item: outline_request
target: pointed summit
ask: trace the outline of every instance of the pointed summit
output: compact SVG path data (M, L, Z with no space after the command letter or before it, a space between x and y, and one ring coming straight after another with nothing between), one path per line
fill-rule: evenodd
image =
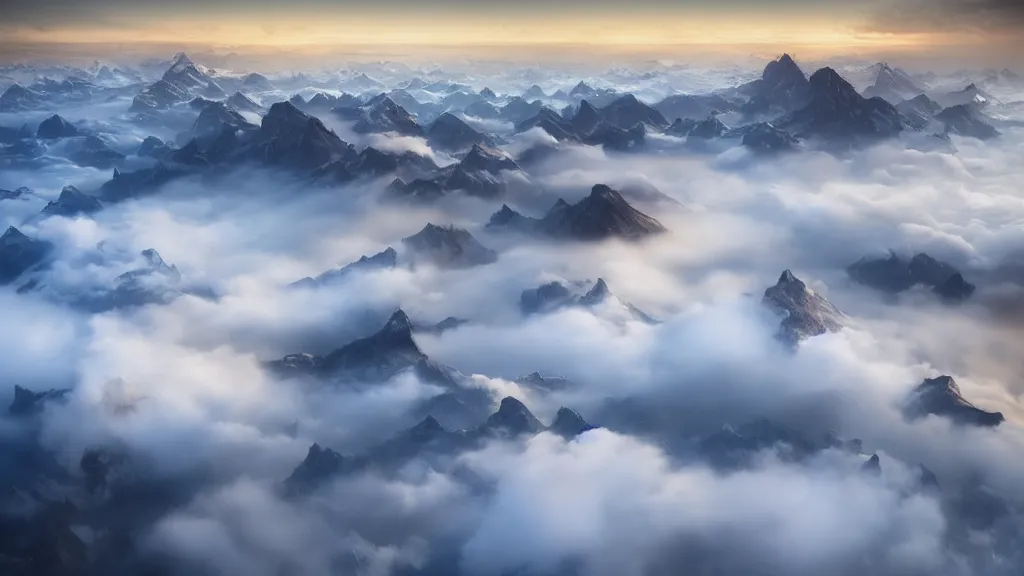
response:
M546 98L547 96L543 89L539 85L534 84L527 89L523 94L523 98L530 101Z
M30 238L11 225L0 238L0 285L9 284L25 272L42 262L53 248L48 242Z
M882 472L879 456L876 454L872 454L870 458L861 466L861 472L868 475L875 476L880 476Z
M572 238L579 240L598 240L613 237L634 239L666 231L664 227L656 220L632 207L617 191L603 184L598 184L593 187L590 195L575 205L569 206L563 200L556 204L541 221L541 229L552 236Z
M42 122L39 126L37 132L37 137L41 139L57 139L73 137L81 135L81 132L73 125L59 115L55 114Z
M892 104L896 105L907 99L923 93L923 89L917 86L911 78L904 71L892 68L889 63L878 63L878 73L873 84L864 90L864 96L869 98L874 97L881 97Z
M341 472L346 461L342 455L328 448L323 448L315 442L310 447L305 458L285 481L285 489L292 494L311 489L333 476Z
M570 122L573 129L580 134L589 134L603 119L600 113L588 100L584 99L580 103L579 107Z
M194 66L193 62L186 53L183 51L175 54L172 58L172 64L170 70L174 70L179 71L189 66Z
M629 130L639 124L660 130L668 127L669 123L660 112L640 101L633 94L626 94L600 109L600 114L604 121L622 130Z
M558 411L556 417L549 430L554 433L559 435L566 439L571 439L585 432L597 428L588 423L575 411L565 407L561 407Z
M996 427L1005 420L1001 412L990 412L977 408L963 397L959 387L952 377L946 375L930 379L926 379L912 392L903 412L909 419L917 418L930 414L948 418L956 424L983 427Z
M575 98L577 97L582 98L592 97L596 95L597 91L583 81L581 81L569 92L569 96Z
M71 217L83 214L92 214L103 208L98 199L92 196L83 193L74 186L68 185L63 188L58 200L49 202L42 210L44 215Z
M479 144L483 144L490 147L494 145L490 138L475 130L462 120L451 113L445 112L434 121L426 132L427 141L431 146L453 152L461 151Z
M606 282L603 278L598 278L595 284L581 299L581 305L589 306L598 304L606 299L611 293Z
M491 415L484 426L487 431L503 433L513 436L529 433L534 434L544 429L543 425L521 401L511 397L506 397L501 401L498 411Z
M893 105L880 98L864 98L832 68L826 67L815 72L810 78L810 94L809 103L781 121L779 126L797 136L813 136L825 139L831 145L844 148L854 144L869 143L877 140L896 136L903 128L900 115Z
M428 223L419 233L403 239L403 244L409 247L417 258L431 262L437 266L447 268L463 268L494 263L497 259L497 254L479 243L468 231L453 226L443 227Z
M404 311L398 309L383 327L372 335L358 339L322 357L305 354L294 354L277 361L270 363L270 367L283 374L312 375L325 376L352 382L382 382L390 378L400 371L415 367L428 361L427 357L419 348L412 337L412 325Z
M397 253L393 248L389 247L383 251L372 256L361 256L359 260L346 265L340 268L327 271L314 278L304 278L292 284L291 286L311 288L341 281L353 274L363 271L391 269L397 267Z
M827 299L807 288L806 284L787 269L781 275L776 285L766 290L763 299L763 303L777 312L784 315L778 336L784 341L794 345L802 339L831 332L837 332L842 329L842 313L831 304Z
M394 333L411 333L412 329L412 324L407 314L399 308L390 318L382 330Z

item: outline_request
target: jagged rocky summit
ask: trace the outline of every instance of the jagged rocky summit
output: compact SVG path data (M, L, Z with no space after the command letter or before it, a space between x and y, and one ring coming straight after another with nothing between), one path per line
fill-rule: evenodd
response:
M778 335L781 340L789 344L794 345L807 338L841 330L843 326L843 314L825 298L807 287L805 283L794 276L791 271L785 270L776 284L765 291L763 301L765 305L783 316Z

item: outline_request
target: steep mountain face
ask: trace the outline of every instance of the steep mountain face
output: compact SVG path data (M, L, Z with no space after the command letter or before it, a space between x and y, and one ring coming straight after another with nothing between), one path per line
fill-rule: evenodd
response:
M944 109L935 115L935 119L943 123L949 133L985 140L992 139L1001 134L987 122L983 115L976 110L973 106L961 104Z
M236 91L225 101L225 105L235 111L242 112L260 113L263 111L260 105L241 92Z
M291 285L297 287L310 288L329 284L341 281L353 274L360 272L375 270L394 269L397 265L397 253L394 249L389 247L383 251L372 256L363 256L358 260L337 269L327 271L314 278L304 278Z
M176 104L187 102L190 98L189 93L185 90L164 80L160 80L144 88L133 100L130 111L143 114L152 113L167 109Z
M507 436L513 437L528 434L534 436L546 428L520 400L510 397L505 397L501 402L497 411L489 417L481 429L487 434Z
M490 217L487 228L514 231L524 233L532 233L537 231L539 220L527 217L512 209L507 204L503 204L499 210Z
M51 216L57 216L72 217L80 215L86 215L94 213L102 209L102 206L98 199L93 196L85 194L73 186L70 185L63 188L60 195L56 201L51 201L43 208L42 213Z
M256 130L257 126L250 123L235 110L220 102L213 102L202 109L193 126L191 135L196 138L209 138L218 136L224 132L225 128L229 128L233 130Z
M153 167L130 172L122 172L115 170L112 179L106 182L101 186L99 196L105 202L117 202L151 193L163 185L187 173L179 168L172 168L163 162L159 162Z
M569 96L572 98L586 98L595 96L599 93L594 89L583 81L581 81L569 91Z
M604 279L598 278L596 282L583 294L557 281L547 283L536 288L524 290L520 297L520 310L525 315L548 313L565 307L576 306L587 308L593 308L609 303L617 305L623 309L635 320L649 324L653 324L657 322L631 304L623 301L611 293L610 289Z
M529 101L546 98L548 96L541 87L535 84L534 84L522 93L523 98Z
M630 239L636 239L666 231L658 221L635 209L616 191L605 185L599 184L593 187L590 195L574 205L557 204L541 219L539 227L542 232L555 237L570 238L578 240L599 240L615 237Z
M928 414L948 418L956 424L983 427L996 427L1006 419L1001 413L981 410L963 398L960 390L954 379L948 375L925 380L911 393L904 408L904 414L909 418L920 418Z
M624 129L607 122L602 122L595 127L591 133L583 137L583 142L589 145L602 147L606 150L620 152L629 152L641 150L645 145L647 129L645 124L639 123L628 129Z
M566 407L560 407L556 415L555 420L550 427L549 431L562 437L568 440L576 437L590 430L597 428L588 423L576 411Z
M579 135L589 135L604 119L600 112L587 100L582 100L571 119L569 123L573 131Z
M811 100L811 89L809 81L801 69L787 53L778 59L769 63L764 70L761 78L740 89L751 94L750 100L743 106L742 111L747 115L788 113L805 107Z
M509 396L501 400L498 410L489 416L485 422L470 429L454 430L446 428L435 418L428 415L419 423L359 455L345 456L315 444L285 482L286 491L291 497L310 492L333 478L369 469L396 471L415 459L422 459L436 466L446 467L461 453L478 448L489 440L527 438L546 431L570 440L596 427L588 424L576 411L562 407L549 429L520 401Z
M958 270L947 263L939 261L924 253L919 253L908 260L891 251L887 258L864 258L846 268L849 276L857 282L876 289L893 294L903 292L917 285L922 285L930 288L945 299L960 301L967 299L973 294L975 287L965 281Z
M578 137L573 126L568 122L556 111L547 107L543 107L534 115L516 124L515 129L516 133L521 133L533 128L540 128L559 141L574 140Z
M159 159L165 157L172 149L167 144L157 137L149 136L144 139L136 153L138 157L147 157Z
M0 238L0 285L9 284L30 269L43 262L53 247L47 242L29 238L11 225Z
M44 100L40 94L16 84L11 84L0 96L0 112L20 112L34 109L44 104Z
M497 254L479 243L468 231L452 226L445 227L428 224L420 232L402 240L403 244L411 251L415 259L431 263L442 268L463 268L494 263L497 259Z
M153 114L189 100L193 96L205 96L211 98L223 98L228 96L217 83L193 63L185 53L179 53L175 57L171 65L163 75L161 79L146 87L134 99L129 111L142 114Z
M78 306L98 312L154 304L167 304L182 294L182 276L176 266L167 264L156 250L150 248L142 251L143 265L118 276L112 289L107 292L81 301Z
M413 180L407 183L400 179L394 181L389 187L389 193L394 196L411 199L432 200L451 192L460 191L470 195L491 198L499 197L506 191L507 183L504 172L509 171L521 171L519 165L504 151L481 144L475 144L459 163L444 168L430 176Z
M971 83L963 89L936 96L936 101L943 107L949 107L961 105L965 105L979 107L983 107L988 105L995 101L994 97L981 89L975 83Z
M323 372L334 375L343 374L348 379L377 381L386 379L399 371L413 366L428 359L412 338L412 325L408 317L402 310L395 312L382 329L371 336L357 340L324 356L320 367Z
M494 146L493 141L485 135L475 130L456 116L446 112L440 116L431 124L426 133L427 142L433 147L450 152L456 152L469 149L478 144L490 147Z
M689 131L687 135L690 138L708 140L722 137L730 129L716 117L710 116L701 120L697 121Z
M896 106L897 111L904 117L908 127L918 130L923 130L928 128L931 123L933 118L942 110L941 106L924 94L920 94L897 104Z
M697 121L692 118L677 118L669 127L664 130L664 133L670 135L680 137L687 137L696 125Z
M811 290L788 270L785 270L776 285L766 289L763 299L764 305L784 316L777 336L784 342L793 345L807 338L841 330L843 326L843 314L825 298Z
M599 240L615 237L626 239L638 239L667 230L657 221L632 207L618 192L603 184L593 186L590 195L574 205L570 205L560 198L542 219L527 217L505 205L489 219L488 228L526 233L537 233L554 237L586 241Z
M346 120L353 121L353 130L359 133L390 132L408 136L423 136L424 132L422 128L408 111L385 94L380 94L359 107L336 107L332 109L333 113Z
M626 94L599 110L602 119L612 125L623 130L627 130L638 124L643 124L659 130L666 127L670 124L661 113L648 105L641 102L631 94Z
M65 141L65 156L77 165L105 169L109 169L122 164L127 156L109 147L106 142L94 135L89 135L84 137L70 138Z
M214 80L196 66L185 53L179 53L175 58L170 68L166 71L161 79L166 82L186 91L191 91L195 90L209 97L223 97L227 95Z
M744 147L758 154L772 154L792 150L798 145L799 141L787 132L779 129L768 123L758 123L750 128L743 136L741 142Z
M308 354L292 354L268 364L268 368L278 375L288 377L314 377L337 385L362 386L380 384L400 374L412 375L422 383L439 388L439 392L413 406L407 415L413 419L431 415L448 425L462 427L475 426L484 420L493 400L488 391L468 383L466 378L452 368L433 362L421 351L413 338L414 327L407 315L398 309L380 330L366 337L355 340L323 356Z
M347 156L352 153L350 146L329 129L317 118L307 115L288 102L280 102L272 105L256 134L255 153L257 158L269 164L282 165L292 168L310 170Z
M577 297L560 282L551 282L536 288L525 290L520 295L520 310L525 314L533 314L550 312L556 309L576 303Z
M879 97L894 105L924 93L924 89L918 87L906 72L891 67L886 63L879 63L878 68L878 73L873 84L864 90L863 95L867 98Z
M543 103L539 100L528 101L520 97L514 97L507 102L499 111L500 117L505 120L515 123L521 122L535 115L544 107Z
M37 132L37 137L41 139L57 139L73 137L81 135L80 130L60 116L55 114L42 122L39 126Z
M788 116L780 123L780 127L798 136L818 137L836 145L866 143L896 136L902 129L900 115L892 105L880 98L865 99L845 80L831 68L824 68L814 73L810 79L810 103Z
M403 311L397 310L379 331L369 336L354 341L323 356L315 356L307 354L293 354L270 363L270 367L277 373L288 376L305 375L329 378L345 382L383 382L403 370L411 368L428 359L413 341L411 321Z

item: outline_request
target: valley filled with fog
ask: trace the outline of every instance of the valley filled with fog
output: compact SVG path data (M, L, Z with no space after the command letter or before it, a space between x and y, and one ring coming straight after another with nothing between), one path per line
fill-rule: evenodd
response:
M16 64L0 67L0 406L0 573L14 575L136 574L578 576L699 574L816 575L1014 575L1024 561L1024 148L1024 79L1012 70L927 71L860 61L807 62L784 55L756 67L701 67L663 61L597 68L466 61L428 65L382 62L284 73L210 65L182 53L169 58L88 66Z

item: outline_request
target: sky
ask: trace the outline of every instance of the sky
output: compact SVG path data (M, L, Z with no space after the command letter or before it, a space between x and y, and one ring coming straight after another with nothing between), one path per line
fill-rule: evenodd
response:
M598 52L672 53L691 46L716 51L773 52L800 49L806 56L895 51L1005 56L1019 56L1023 42L1018 39L1024 24L1024 3L1014 0L869 0L854 2L831 0L721 0L714 2L691 0L640 0L626 3L607 0L567 0L556 3L539 0L421 2L410 0L296 0L292 2L225 0L35 0L2 0L4 17L0 29L7 55L87 44L134 49L160 45L221 48L241 47L313 52L368 47L393 47L413 53L413 47L521 46L527 49L553 45L598 47Z

